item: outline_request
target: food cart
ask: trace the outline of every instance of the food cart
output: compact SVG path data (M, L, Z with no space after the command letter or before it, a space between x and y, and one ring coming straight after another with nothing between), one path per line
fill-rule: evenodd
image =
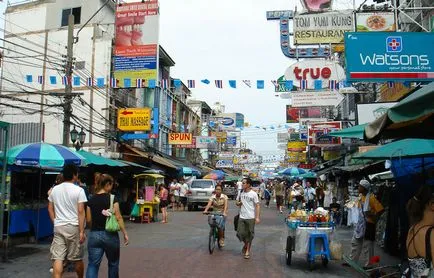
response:
M330 259L331 259L330 254L329 243L332 239L334 228L334 223L329 221L328 217L324 215L314 214L309 215L304 211L298 210L292 213L288 219L285 220L288 227L288 235L285 248L286 250L286 261L287 265L291 265L292 255L293 252L306 256L309 267L312 271L314 265L316 255L321 257L323 266L327 266Z
M149 211L151 219L155 222L158 221L159 204L160 202L157 191L158 191L158 184L164 184L164 176L157 174L138 174L133 177L136 181L136 203L139 207L139 217L142 217L143 211ZM142 191L142 195L138 194Z

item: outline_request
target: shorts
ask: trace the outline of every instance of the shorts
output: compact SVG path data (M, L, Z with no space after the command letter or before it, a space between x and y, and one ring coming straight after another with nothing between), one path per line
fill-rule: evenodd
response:
M50 250L52 260L58 260L65 261L63 260L74 261L79 261L83 260L83 245L79 241L79 226L67 224L62 226L55 226L53 239Z
M238 239L243 242L252 242L252 241L254 237L255 219L243 219L239 218L238 224L237 235Z
M177 203L181 202L180 201L180 196L176 196L175 194L174 198L174 202Z
M168 200L160 200L160 208L166 208L167 207L169 203Z
M277 206L282 206L283 204L283 196L276 196L276 200Z
M366 226L364 238L365 240L374 241L375 241L376 229L376 225L374 223L366 222Z
M185 205L183 206L187 205L187 197L180 197L180 200L181 204Z

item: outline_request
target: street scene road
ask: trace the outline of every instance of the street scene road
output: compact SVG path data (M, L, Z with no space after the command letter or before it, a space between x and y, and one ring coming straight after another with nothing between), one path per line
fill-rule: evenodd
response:
M319 259L312 273L308 267L305 256L294 258L291 267L286 266L285 261L284 244L286 243L287 227L284 222L284 214L279 214L275 208L263 208L261 223L256 226L255 236L252 249L252 256L250 260L244 259L241 254L242 246L236 237L233 228L233 217L237 211L235 204L231 201L226 232L226 242L223 250L215 250L211 256L208 250L208 235L209 229L206 216L202 215L201 211L169 213L169 224L154 223L150 224L127 223L127 228L130 238L130 245L121 249L120 277L223 277L287 277L302 277L308 275L312 277L357 277L357 273L350 268L343 267L340 262L333 261L324 269ZM47 240L47 244L36 245L28 245L31 251L16 258L12 258L10 263L0 263L0 277L50 277L49 245ZM343 243L350 242L352 231L344 228L336 230L336 235ZM104 258L100 271L100 277L107 277L107 264ZM76 277L74 272L64 274L64 277Z

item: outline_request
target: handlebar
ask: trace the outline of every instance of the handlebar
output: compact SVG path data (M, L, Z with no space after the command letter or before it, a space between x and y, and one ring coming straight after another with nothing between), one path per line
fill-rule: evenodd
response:
M217 212L203 212L204 215L212 215L221 216L225 216L221 213Z

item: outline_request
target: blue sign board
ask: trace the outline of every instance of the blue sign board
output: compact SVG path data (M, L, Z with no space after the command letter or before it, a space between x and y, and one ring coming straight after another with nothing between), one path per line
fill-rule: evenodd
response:
M345 34L345 45L346 73L348 81L372 81L376 82L393 81L434 81L434 33L388 32L350 32Z

